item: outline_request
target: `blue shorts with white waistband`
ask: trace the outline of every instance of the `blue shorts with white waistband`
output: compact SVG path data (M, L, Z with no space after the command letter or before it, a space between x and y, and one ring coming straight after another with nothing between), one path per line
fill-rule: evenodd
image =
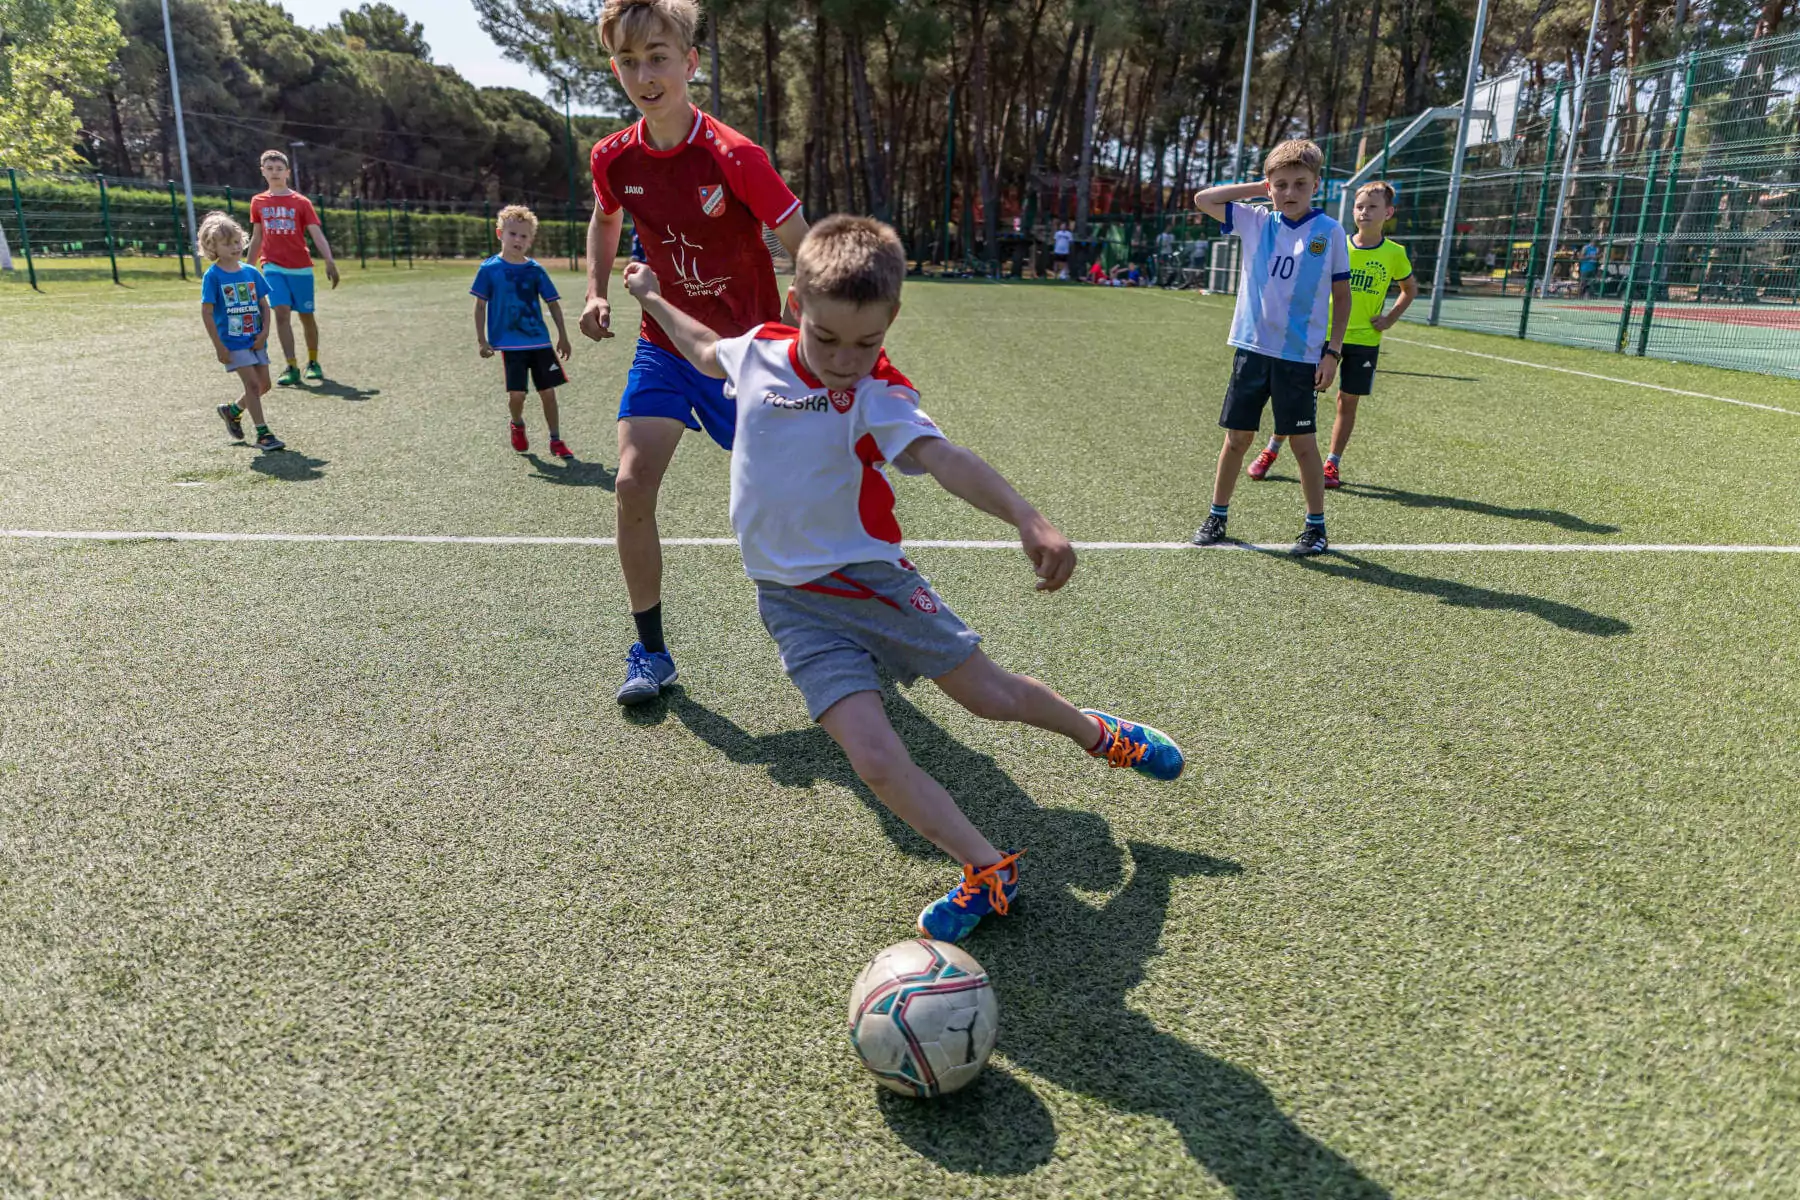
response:
M725 395L725 381L704 375L679 355L640 338L617 411L619 421L637 417L662 417L681 421L690 430L704 430L722 449L731 450L735 431L736 403Z

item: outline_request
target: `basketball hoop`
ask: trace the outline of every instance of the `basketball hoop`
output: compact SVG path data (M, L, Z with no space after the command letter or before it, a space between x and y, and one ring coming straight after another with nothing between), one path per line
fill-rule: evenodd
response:
M1518 158L1524 146L1526 139L1524 135L1520 134L1498 143L1500 163L1503 169L1510 170L1516 166Z

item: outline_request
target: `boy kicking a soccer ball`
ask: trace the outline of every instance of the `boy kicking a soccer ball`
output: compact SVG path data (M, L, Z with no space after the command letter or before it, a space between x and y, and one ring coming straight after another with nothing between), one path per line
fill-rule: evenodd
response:
M269 188L252 198L250 209L252 232L247 258L260 264L269 283L277 333L287 366L276 382L282 386L298 386L303 378L296 360L290 313L299 313L307 350L306 380L324 379L318 359L319 337L315 309L313 268L306 242L309 235L325 262L327 276L334 290L341 280L318 214L307 197L288 188L290 166L287 157L276 149L262 154L259 166Z
M1243 267L1229 343L1237 349L1219 424L1227 431L1216 472L1211 511L1192 539L1197 546L1225 541L1229 505L1244 457L1255 438L1264 405L1273 402L1274 433L1292 438L1306 505L1305 525L1289 553L1304 556L1326 552L1323 473L1315 438L1316 393L1332 386L1341 357L1350 301L1350 267L1343 227L1313 204L1324 156L1313 142L1297 138L1280 144L1266 156L1264 182L1208 188L1195 194L1196 207L1221 222L1224 232L1243 240ZM1250 197L1267 197L1273 204L1267 209L1242 203Z
M656 272L641 263L627 268L625 285L698 371L729 383L738 422L731 464L731 519L765 626L778 645L783 667L804 696L809 712L843 748L856 772L884 804L963 866L961 881L921 913L918 926L927 936L953 942L963 940L986 914L1007 912L1019 882L1019 852L1000 852L962 813L946 790L913 762L885 714L879 669L907 685L926 676L977 717L1027 724L1064 735L1089 754L1162 781L1177 778L1184 762L1176 743L1151 727L1075 706L1037 680L1001 669L978 648L979 640L905 557L884 463L910 474L930 473L947 491L1014 526L1044 592L1062 588L1076 565L1070 542L982 459L948 440L918 407L918 393L886 357L882 341L897 312L907 261L894 230L872 219L834 215L813 228L799 249L789 304L799 315L799 329L769 323L723 339L664 299Z
M255 426L257 448L270 451L283 449L284 443L269 430L260 400L271 388L266 345L270 312L266 280L260 271L243 263L246 232L225 213L214 211L202 221L198 234L199 243L213 262L202 278L202 321L221 364L239 377L244 389L238 403L218 404L217 410L234 442L244 440L242 417L247 410Z
M550 454L560 458L573 457L559 434L556 388L568 381L563 365L572 352L556 288L545 269L527 255L539 222L530 208L514 205L503 208L497 217L496 234L502 246L501 253L482 262L470 290L476 298L474 317L479 352L483 359L501 353L510 413L509 436L512 449L522 454L530 448L522 415L528 383L538 391L547 428ZM559 335L553 351L542 316L540 299L548 306Z
M1371 394L1383 333L1397 323L1418 293L1406 249L1383 233L1386 223L1394 217L1394 187L1380 180L1364 184L1356 194L1353 208L1357 230L1349 244L1352 299L1334 424L1323 472L1324 486L1329 490L1341 487L1341 460L1355 425L1359 400ZM1251 480L1263 480L1277 458L1285 438L1277 434L1247 470ZM1390 311L1382 313L1390 287L1398 285L1401 296Z

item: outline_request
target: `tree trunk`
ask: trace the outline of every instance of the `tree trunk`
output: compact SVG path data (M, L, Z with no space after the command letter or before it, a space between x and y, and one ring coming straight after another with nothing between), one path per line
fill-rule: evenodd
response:
M780 171L780 142L782 103L785 79L777 72L777 64L780 57L780 38L773 19L773 5L765 7L763 25L763 45L765 58L764 103L768 154L775 169Z
M127 177L135 176L135 170L130 157L124 134L121 113L115 88L109 83L105 90L105 94L113 137L113 151L115 159L115 165L120 175Z
M1036 211L1034 202L1040 191L1040 175L1044 166L1044 158L1050 144L1057 123L1056 118L1062 109L1075 47L1080 33L1080 26L1071 23L1060 65L1044 109L1046 120L1036 139L1026 172L1024 194L1027 198L1027 208Z
M862 160L868 208L872 215L884 221L890 220L883 153L872 109L872 100L860 32L845 31L845 69L851 85L854 113L862 148Z
M813 88L804 149L803 191L808 212L817 216L829 213L829 144L823 129L828 83L826 68L827 23L821 6L815 5L814 16L815 24L811 76Z
M720 117L721 105L720 53L718 25L719 21L719 5L715 2L707 12L708 39L710 60L711 114L716 118Z
M971 7L971 85L974 95L972 139L976 180L981 207L980 215L984 258L997 258L997 194L990 150L990 119L987 40L987 9L984 0L973 0Z
M1081 127L1080 154L1077 183L1076 236L1082 238L1088 237L1092 186L1093 145L1102 56L1097 46L1090 56ZM1094 26L1090 23L1087 36L1091 44L1094 35Z
M1353 128L1361 130L1367 127L1369 104L1373 81L1374 63L1380 39L1380 24L1382 0L1372 0L1370 21L1364 56L1360 88L1355 120ZM1358 166L1367 160L1367 135L1365 134L1357 152Z

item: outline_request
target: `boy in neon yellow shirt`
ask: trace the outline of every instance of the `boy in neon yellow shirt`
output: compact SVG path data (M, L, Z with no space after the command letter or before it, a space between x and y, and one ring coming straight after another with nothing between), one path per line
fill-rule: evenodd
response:
M1387 182L1373 181L1359 188L1353 207L1357 233L1349 239L1351 301L1335 420L1324 470L1325 487L1332 490L1341 486L1340 461L1355 425L1359 399L1371 394L1382 334L1397 322L1418 293L1412 267L1405 248L1382 232L1395 211L1395 190ZM1275 461L1285 439L1276 435L1247 471L1251 479L1264 479ZM1390 311L1382 312L1391 286L1399 286L1400 298Z

